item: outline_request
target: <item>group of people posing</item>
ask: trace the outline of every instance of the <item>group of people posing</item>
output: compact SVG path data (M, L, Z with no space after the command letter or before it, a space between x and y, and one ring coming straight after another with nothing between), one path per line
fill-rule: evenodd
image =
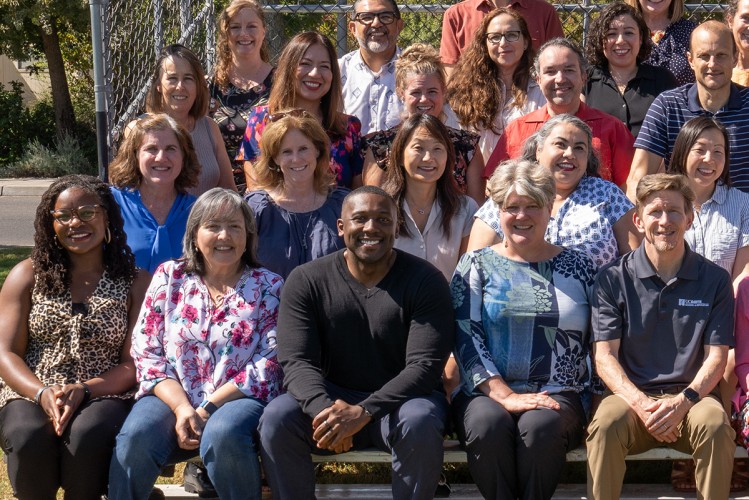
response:
M264 12L254 0L233 0L219 18L216 73L207 79L198 58L182 44L166 47L156 62L144 113L127 126L106 182L87 176L60 177L45 193L36 213L33 255L13 268L0 293L0 441L17 498L54 499L60 487L69 499L147 499L162 467L200 455L215 493L224 500L261 498L261 464L274 499L314 498L315 476L310 453L339 453L372 445L393 454L392 491L396 499L432 499L440 476L444 435L455 431L467 453L470 472L484 498L551 499L568 452L587 440L589 499L616 499L621 492L626 456L665 444L695 457L674 472L678 488L696 487L700 498L722 499L745 484L732 470L735 445L749 443L749 140L749 78L749 0L732 1L725 20L696 24L683 19L683 0L613 2L591 23L585 52L564 36L554 9L543 0L465 0L445 12L440 51L420 43L402 50L395 45L404 22L393 0L356 0L349 27L360 48L338 59L326 36L309 31L292 37L273 67L268 58Z

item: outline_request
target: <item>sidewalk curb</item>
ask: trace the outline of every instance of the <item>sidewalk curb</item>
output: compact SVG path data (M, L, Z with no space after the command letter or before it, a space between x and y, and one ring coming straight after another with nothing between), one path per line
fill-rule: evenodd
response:
M0 196L35 196L40 197L56 179L0 179Z
M0 196L41 196L47 189L47 187L37 186L5 185L7 186L0 186Z

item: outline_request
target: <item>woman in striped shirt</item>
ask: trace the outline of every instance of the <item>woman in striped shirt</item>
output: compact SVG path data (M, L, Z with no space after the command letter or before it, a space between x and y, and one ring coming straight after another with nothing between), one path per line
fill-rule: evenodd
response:
M749 269L749 195L731 186L729 163L729 148L728 132L723 124L711 117L701 116L689 120L680 131L675 142L671 161L668 168L669 172L685 175L696 197L694 204L694 220L684 237L691 249L727 270L734 280Z

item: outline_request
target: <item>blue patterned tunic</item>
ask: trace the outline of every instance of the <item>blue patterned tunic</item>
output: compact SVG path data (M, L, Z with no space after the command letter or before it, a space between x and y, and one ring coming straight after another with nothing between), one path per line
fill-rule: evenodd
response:
M588 386L590 377L588 368L589 352L590 295L596 271L594 263L582 252L567 248L550 260L537 263L517 262L502 256L489 247L463 255L450 285L456 316L456 357L461 373L462 388L467 394L480 392L477 386L493 376L500 375L513 391L520 393L547 391L554 393L565 391L581 392Z
M577 188L572 192L549 222L546 232L546 240L552 244L579 249L585 252L599 267L612 261L619 257L618 247L613 228L614 224L634 206L614 183L598 178L585 176L580 181ZM501 239L503 235L499 222L499 216L496 204L489 198L474 216L492 227Z

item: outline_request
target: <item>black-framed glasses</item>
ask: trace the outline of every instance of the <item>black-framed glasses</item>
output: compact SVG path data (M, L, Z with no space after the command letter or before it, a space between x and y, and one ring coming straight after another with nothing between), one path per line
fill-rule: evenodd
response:
M521 31L509 31L502 33L499 32L489 33L485 35L486 40L493 45L496 45L502 42L503 37L507 42L515 42L519 40L521 36Z
M50 210L50 213L57 222L66 225L70 224L74 218L78 218L81 222L87 222L93 220L96 216L100 205L97 204L93 205L86 205L71 209L62 209Z
M314 118L314 116L305 110L300 108L296 108L269 114L267 119L271 122L275 122L280 120L286 117L307 118Z
M384 25L388 25L393 23L398 17L396 13L392 11L387 11L383 12L375 13L368 12L358 13L354 15L353 20L365 25L370 25L374 22L376 18L379 19L380 23Z

